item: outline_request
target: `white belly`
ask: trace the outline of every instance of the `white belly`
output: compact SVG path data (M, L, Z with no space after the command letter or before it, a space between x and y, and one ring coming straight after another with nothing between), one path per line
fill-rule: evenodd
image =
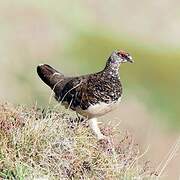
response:
M121 99L119 97L119 100L115 102L107 104L108 103L101 102L95 105L93 105L89 106L87 110L81 111L80 114L81 114L88 117L89 118L101 116L111 111L116 108L119 103Z

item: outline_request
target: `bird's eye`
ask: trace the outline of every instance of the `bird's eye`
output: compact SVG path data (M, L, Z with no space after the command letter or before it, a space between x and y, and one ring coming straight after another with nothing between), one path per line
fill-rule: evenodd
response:
M117 55L124 59L125 59L129 56L126 54L122 53L118 52Z
M122 51L118 51L117 54L119 57L126 59L128 56L128 54L126 52Z
M125 58L128 56L125 54L121 54L122 57Z

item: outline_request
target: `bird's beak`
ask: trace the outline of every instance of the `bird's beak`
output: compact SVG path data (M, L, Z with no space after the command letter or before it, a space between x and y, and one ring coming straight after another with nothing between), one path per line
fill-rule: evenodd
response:
M134 61L131 56L128 56L127 61L131 63L134 63Z

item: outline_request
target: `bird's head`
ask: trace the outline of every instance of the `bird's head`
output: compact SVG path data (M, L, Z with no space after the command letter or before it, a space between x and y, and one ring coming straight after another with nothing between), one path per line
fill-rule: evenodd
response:
M110 62L114 64L119 64L128 62L133 63L134 61L133 62L132 58L129 53L126 52L122 50L118 50L120 51L113 51L110 57Z

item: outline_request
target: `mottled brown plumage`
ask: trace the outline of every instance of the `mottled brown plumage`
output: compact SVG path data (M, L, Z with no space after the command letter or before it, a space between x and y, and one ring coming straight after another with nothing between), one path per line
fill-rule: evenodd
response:
M37 72L41 79L54 91L56 100L60 102L67 107L71 108L71 109L76 111L82 115L90 119L96 117L100 116L112 110L119 101L121 97L122 93L122 86L120 81L119 72L119 67L121 63L128 62L132 62L132 59L130 55L124 51L114 51L108 59L105 68L101 71L97 73L75 77L66 77L50 66L45 64L37 66Z

